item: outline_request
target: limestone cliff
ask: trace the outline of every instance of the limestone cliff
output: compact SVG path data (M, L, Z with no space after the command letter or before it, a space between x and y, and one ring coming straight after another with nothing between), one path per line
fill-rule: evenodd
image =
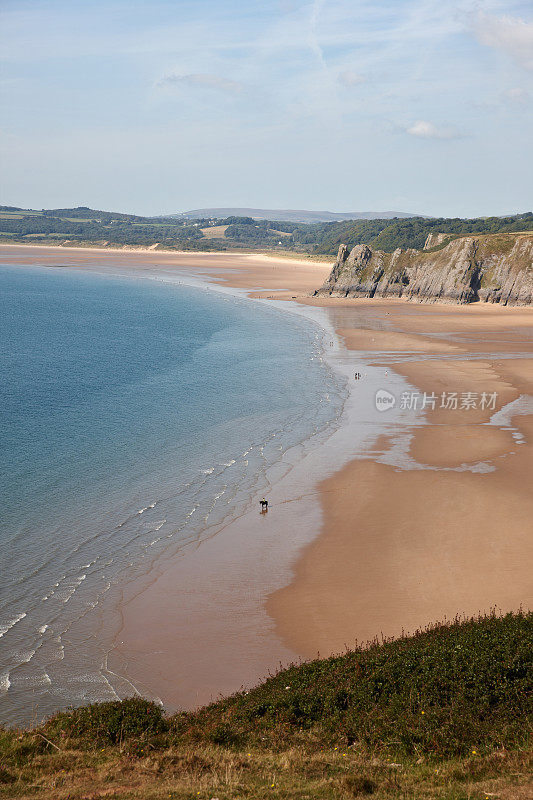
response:
M392 253L374 251L366 245L357 245L350 252L344 244L340 246L337 259L327 280L315 294L349 297L402 297L415 300L466 303L481 301L511 305L528 305L533 303L533 233L516 234L512 233L457 238L438 251L431 252L398 249Z

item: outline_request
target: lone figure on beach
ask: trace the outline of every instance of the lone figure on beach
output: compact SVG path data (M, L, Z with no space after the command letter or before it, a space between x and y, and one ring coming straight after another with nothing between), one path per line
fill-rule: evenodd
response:
M260 502L261 508L261 512L264 513L267 511L268 511L268 502L264 497Z

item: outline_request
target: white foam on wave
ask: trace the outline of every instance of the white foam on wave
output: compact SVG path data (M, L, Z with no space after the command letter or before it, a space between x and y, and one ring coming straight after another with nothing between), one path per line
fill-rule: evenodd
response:
M86 578L88 575L84 574L79 576L71 581L67 589L67 593L65 595L59 594L60 598L63 603L67 603L71 598L77 589Z
M11 685L10 679L10 675L9 671L4 673L0 674L0 695L6 694L9 689Z
M148 510L153 508L156 506L157 502L158 501L154 501L154 502L145 507L144 507L137 512L138 515L141 515Z
M23 612L15 617L5 622L0 624L0 639L12 628L20 621L27 616L26 612Z
M35 654L37 649L28 650L16 651L12 654L14 659L17 663L18 666L23 665L21 664L29 663Z
M214 467L212 468L201 470L201 473L207 475L212 474L213 470L214 472Z
M42 601L43 602L48 600L53 596L55 595L56 591L56 590L60 585L61 581L67 576L64 575L59 581L53 584L54 588L50 591L48 595L43 596Z
M45 633L45 632L49 627L49 625L48 624L44 624L38 628L38 631L41 635Z
M65 650L64 646L62 642L61 635L59 635L53 639L57 643L59 647L58 660L63 660L65 655Z
M223 466L228 467L229 467L236 463L235 460L231 460L228 462L223 462Z
M43 671L42 673L35 673L28 675L15 675L13 679L14 681L14 686L18 688L20 687L26 691L30 689L39 689L45 686L51 685L51 680L47 672Z

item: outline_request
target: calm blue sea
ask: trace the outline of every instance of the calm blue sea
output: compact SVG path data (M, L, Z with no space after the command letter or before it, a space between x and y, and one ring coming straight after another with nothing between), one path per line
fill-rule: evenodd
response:
M0 723L27 722L70 704L115 697L126 691L118 678L107 671L102 610L131 578L148 573L155 560L209 534L259 492L268 491L265 472L288 449L327 429L337 419L343 400L343 387L321 360L321 334L313 324L297 316L246 300L201 289L143 279L110 277L59 269L32 268L0 267L0 452L2 503L0 545Z

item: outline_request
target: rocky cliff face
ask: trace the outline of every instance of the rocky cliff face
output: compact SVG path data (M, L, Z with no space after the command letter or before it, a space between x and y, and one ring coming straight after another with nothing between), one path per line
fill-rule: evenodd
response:
M320 296L329 295L348 297L403 297L414 300L465 303L481 301L511 305L528 305L533 303L533 234L495 234L477 237L465 237L455 240L436 252L398 249L391 254L373 250L365 245L357 245L350 252L344 244L339 249L337 259L327 280L315 294Z

